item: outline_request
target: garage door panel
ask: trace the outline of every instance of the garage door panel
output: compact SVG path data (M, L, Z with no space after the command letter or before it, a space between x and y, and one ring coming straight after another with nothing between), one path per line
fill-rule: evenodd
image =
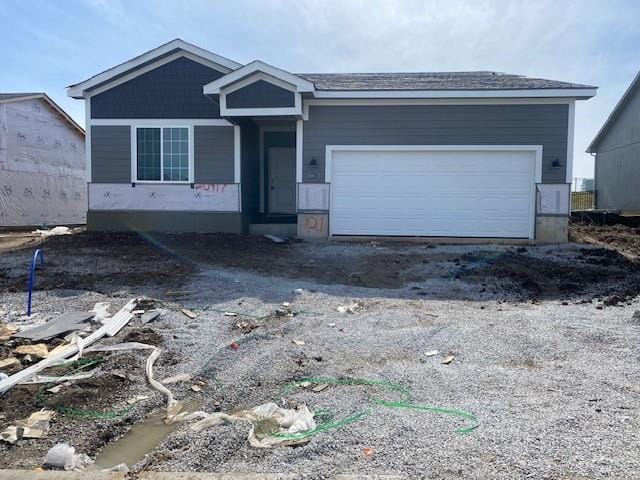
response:
M332 157L332 196L330 216L331 233L335 235L409 235L432 236L528 237L531 231L535 161L535 153L524 151L400 151L335 151Z

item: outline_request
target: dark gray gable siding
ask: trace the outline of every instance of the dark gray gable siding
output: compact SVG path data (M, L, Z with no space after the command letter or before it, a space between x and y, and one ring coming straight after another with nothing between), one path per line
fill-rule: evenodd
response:
M131 135L129 126L91 126L91 181L95 183L126 183L131 182Z
M194 176L195 183L233 183L234 179L234 128L230 126L194 126Z
M324 182L325 145L543 145L543 183L566 183L566 167L568 116L568 104L542 104L538 105L492 105L358 106L310 106L309 120L304 123L303 182ZM552 162L558 157L562 168L552 168Z
M120 118L220 118L219 105L204 95L202 89L204 85L221 77L223 73L189 59L182 57L159 67L91 98L91 117L97 119Z
M237 90L226 95L226 104L227 108L259 108L282 107L293 107L295 101L294 92L285 89L263 80L258 81Z

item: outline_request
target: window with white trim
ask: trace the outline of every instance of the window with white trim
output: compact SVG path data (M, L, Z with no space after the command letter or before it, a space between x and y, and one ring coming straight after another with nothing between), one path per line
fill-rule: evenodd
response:
M189 127L136 127L136 181L179 182L190 182L190 174Z

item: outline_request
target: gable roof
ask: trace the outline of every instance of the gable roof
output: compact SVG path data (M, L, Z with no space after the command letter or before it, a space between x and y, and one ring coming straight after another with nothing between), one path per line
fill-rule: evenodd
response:
M587 153L593 153L597 145L608 131L633 95L637 91L640 89L640 71L639 71L614 108L607 118L602 126L586 150Z
M314 83L316 90L467 90L504 90L527 89L594 89L594 86L524 76L490 71L475 71L471 72L421 72L399 73L302 73L296 75Z
M237 69L218 79L204 86L203 89L204 94L219 94L221 88L239 81L252 75L257 72L261 72L296 87L297 92L311 92L315 91L313 82L305 79L298 75L293 74L258 60L254 61L242 67Z
M108 69L81 82L67 87L67 95L76 98L84 98L86 91L105 84L170 55L179 52L184 52L216 65L225 74L242 66L241 64L189 43L177 38L156 48L148 51L130 60Z
M0 93L0 103L8 103L27 100L38 99L44 100L52 108L63 117L63 118L69 125L80 133L84 138L85 134L85 130L69 115L45 93L39 92L31 92L27 93L21 92L15 93Z

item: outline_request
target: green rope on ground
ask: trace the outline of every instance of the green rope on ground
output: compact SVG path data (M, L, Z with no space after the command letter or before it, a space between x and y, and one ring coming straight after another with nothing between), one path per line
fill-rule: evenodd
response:
M477 417L471 413L458 409L416 404L411 402L411 393L407 388L400 384L392 382L354 378L316 377L297 380L286 385L281 389L278 395L278 400L282 400L284 396L296 388L306 383L315 384L344 385L357 385L374 386L401 394L402 401L389 401L375 398L371 400L372 404L391 408L399 408L447 415L465 419L474 423L470 426L462 427L455 430L456 434L465 435L474 431L479 425ZM311 437L319 433L340 428L359 420L373 413L372 409L360 411L341 420L332 420L333 414L329 419L311 430L294 434L277 434L273 436L287 440L298 440ZM325 410L317 410L316 416L322 418L331 411Z
M38 405L44 408L52 409L61 414L83 418L104 419L111 419L126 415L135 407L131 406L122 410L116 411L99 412L92 410L86 410L73 407L69 407L62 405L50 405L45 393L46 389L51 387L55 383L49 383L40 388L36 394L36 401ZM76 360L62 363L56 366L74 365L78 367L65 375L72 375L88 368L97 366L105 361L104 356L91 359L87 359L83 358Z

